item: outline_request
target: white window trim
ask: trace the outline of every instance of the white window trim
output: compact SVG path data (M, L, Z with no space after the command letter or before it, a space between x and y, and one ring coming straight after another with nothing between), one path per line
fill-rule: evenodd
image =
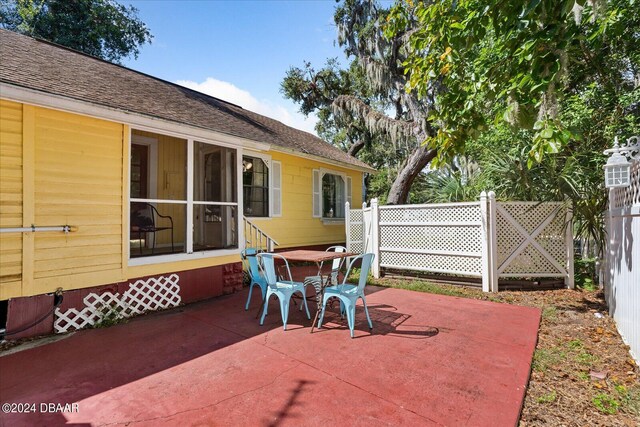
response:
M278 188L280 196L279 195L280 213L275 215L274 211L275 193L276 187L273 180L274 173L270 173L270 181L269 194L270 198L269 202L270 216L272 218L282 217L283 207L283 193L282 189L283 175L282 162L278 161L272 160L272 164L278 164L280 173L279 180L279 186Z
M241 157L247 156L261 159L265 164L269 172L268 177L268 190L269 200L268 207L269 211L267 217L261 216L253 216L242 214L253 221L258 220L267 220L276 217L282 217L282 162L273 160L271 155L244 149ZM273 195L274 191L272 166L272 162L276 162L280 164L281 177L280 178L281 206L281 215L274 215L273 210ZM240 176L240 194L243 194L242 173ZM240 169L242 169L242 162L240 165ZM244 206L242 211L244 213Z
M150 137L135 134L131 133L131 144L147 146L149 149L149 157L148 161L149 165L148 175L149 195L150 199L157 199L157 170L158 148L158 139Z
M313 180L313 173L318 172L319 180L319 189L320 193L319 200L319 206L320 216L314 216L314 218L318 218L322 220L323 224L328 225L335 225L344 224L344 218L328 218L322 216L323 208L323 204L322 183L323 177L327 174L333 175L341 177L345 186L345 202L352 198L352 179L345 172L324 168L312 169L312 182ZM312 183L312 198L313 196L313 181ZM313 205L312 207L312 215L313 213ZM346 187L350 186L350 188Z
M238 202L204 202L204 204L232 206L236 206L237 212L242 212L243 206L242 195L242 162L243 148L237 146L204 138L195 138L162 130L138 126L133 127L129 126L129 145L135 143L132 138L134 130L145 131L167 136L171 136L186 140L187 144L187 200L143 199L131 198L130 191L127 186L127 212L124 230L126 242L130 240L130 206L132 202L139 201L153 203L176 204L182 204L186 206L186 230L193 230L193 220L192 215L194 202L193 197L193 191L194 161L193 163L194 143L199 142L236 150L236 191L238 195ZM241 254L241 244L244 240L244 227L242 227L240 218L236 218L238 248L230 249L222 249L193 252L193 237L192 233L187 232L185 238L185 252L173 254L131 258L130 245L126 244L127 252L128 266L139 266L174 262ZM131 177L131 168L128 167L127 185L129 185ZM145 137L151 141L157 139ZM136 140L140 137L136 136Z

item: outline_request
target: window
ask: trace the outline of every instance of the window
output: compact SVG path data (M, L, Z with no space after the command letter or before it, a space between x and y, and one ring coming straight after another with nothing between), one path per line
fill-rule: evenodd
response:
M210 250L238 248L238 201L237 150L216 145L133 129L131 139L130 184L130 258L183 254Z
M263 159L255 157L244 156L242 161L243 169L243 193L244 213L247 216L260 217L269 217L269 171L267 165Z
M325 219L344 219L345 215L345 202L351 203L351 178L341 173L322 169L313 171L313 216Z

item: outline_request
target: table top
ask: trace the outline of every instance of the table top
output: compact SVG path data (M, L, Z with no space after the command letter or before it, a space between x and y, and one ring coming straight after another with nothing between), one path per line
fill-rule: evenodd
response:
M280 255L289 261L298 261L315 262L317 263L334 259L352 257L357 255L357 254L349 252L321 251L315 250L292 250L290 251L276 252L276 255Z

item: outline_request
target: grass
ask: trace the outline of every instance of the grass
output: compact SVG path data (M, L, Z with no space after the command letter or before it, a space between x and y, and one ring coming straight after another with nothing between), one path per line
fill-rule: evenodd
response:
M555 402L557 398L557 394L555 390L552 390L552 391L537 398L537 402L540 403L550 403Z
M550 368L559 364L566 360L566 354L559 346L555 346L547 349L536 349L534 354L533 361L533 370L540 372L547 372Z
M554 323L557 319L558 315L557 308L554 306L545 306L542 312L542 319Z

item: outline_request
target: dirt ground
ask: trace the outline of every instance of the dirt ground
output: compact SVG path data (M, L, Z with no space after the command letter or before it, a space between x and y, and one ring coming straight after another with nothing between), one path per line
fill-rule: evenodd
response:
M376 284L527 306L534 306L542 309L542 318L530 381L520 421L520 426L640 426L640 370L631 357L628 348L617 331L614 321L608 316L603 293L599 291L573 290L564 289L545 291L504 291L494 294L486 294L477 289L446 285L425 285L417 281L408 282L404 279L380 279Z

